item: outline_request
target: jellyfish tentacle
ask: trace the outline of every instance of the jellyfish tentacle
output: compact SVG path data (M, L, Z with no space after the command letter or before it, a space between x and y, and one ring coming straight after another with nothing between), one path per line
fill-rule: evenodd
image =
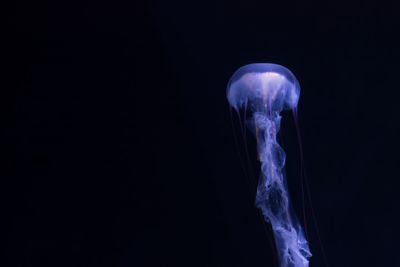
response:
M267 113L268 115L258 113L253 116L259 132L258 147L264 157L260 159L262 167L262 172L256 198L256 206L261 209L264 216L271 224L274 232L280 262L282 266L295 266L297 267L308 266L308 261L307 257L311 256L304 235L301 230L294 224L290 210L290 201L285 184L285 177L282 171L285 161L285 154L283 150L277 142L276 137L279 130L281 116L276 113L271 116Z

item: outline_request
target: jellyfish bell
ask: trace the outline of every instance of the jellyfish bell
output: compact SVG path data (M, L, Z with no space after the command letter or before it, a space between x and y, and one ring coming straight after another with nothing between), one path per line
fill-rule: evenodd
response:
M299 82L290 70L280 65L271 63L253 63L241 67L233 74L228 83L226 94L229 103L239 114L239 110L243 110L245 122L248 128L255 136L258 144L263 139L260 135L264 135L265 127L272 125L265 120L273 120L273 126L275 134L279 131L280 125L280 111L290 109L295 112L298 103L300 92ZM277 153L282 149L279 147L275 149L276 153L281 154L280 158L283 166L285 157L283 153ZM262 151L258 151L259 160L263 158ZM258 149L264 149L261 145Z
M298 102L300 91L300 87L298 81L291 71L281 65L269 63L256 63L246 65L238 69L229 80L227 88L227 98L231 106L237 110L245 108L249 108L253 112L279 112L286 109L295 109Z

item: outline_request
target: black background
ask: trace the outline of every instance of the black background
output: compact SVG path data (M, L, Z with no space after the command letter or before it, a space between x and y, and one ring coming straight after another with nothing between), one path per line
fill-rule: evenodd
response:
M0 266L276 266L276 257L270 244L271 236L254 206L255 188L251 180L244 175L234 141L225 90L228 79L239 66L254 62L271 62L285 65L296 75L302 88L299 106L299 119L303 140L304 154L315 215L329 266L400 266L398 239L399 170L398 165L399 130L398 107L399 95L399 9L377 1L326 1L322 4L312 1L287 2L273 1L153 1L144 2L82 1L77 3L52 1L48 3L14 1L7 9L7 31L3 32L4 74L1 102L2 158L1 194L4 248ZM294 124L290 112L285 112L282 123L282 141L287 154L287 171L289 188L296 211L301 216L298 168L299 162ZM312 253L311 266L325 266L315 227L307 204L307 217ZM254 140L248 138L249 146L254 148ZM252 152L250 158L256 167L255 156Z

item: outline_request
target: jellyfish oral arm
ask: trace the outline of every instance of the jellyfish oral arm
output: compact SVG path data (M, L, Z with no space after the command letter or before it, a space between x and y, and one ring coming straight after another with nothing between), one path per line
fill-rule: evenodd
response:
M295 267L304 267L308 266L308 259L311 255L306 238L297 221L292 215L290 211L290 201L285 184L283 169L285 162L285 153L276 140L276 136L279 130L281 117L277 112L268 114L259 113L255 113L252 119L256 129L259 159L261 163L261 171L256 200L256 206L260 208L266 220L271 223L280 262L280 266Z

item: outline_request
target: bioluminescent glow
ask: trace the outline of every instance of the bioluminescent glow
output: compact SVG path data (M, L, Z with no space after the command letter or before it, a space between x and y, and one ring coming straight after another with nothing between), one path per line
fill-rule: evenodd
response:
M285 163L285 153L276 140L276 136L279 131L281 118L280 112L285 109L296 110L300 92L300 86L294 75L286 68L280 65L265 63L244 65L236 71L229 81L227 89L227 96L230 106L238 111L242 109L249 110L252 114L246 123L255 135L258 148L258 158L261 164L261 172L258 185L255 205L261 209L265 220L272 225L280 266L285 267L307 267L309 263L308 259L311 255L306 238L300 224L292 211L283 168Z

